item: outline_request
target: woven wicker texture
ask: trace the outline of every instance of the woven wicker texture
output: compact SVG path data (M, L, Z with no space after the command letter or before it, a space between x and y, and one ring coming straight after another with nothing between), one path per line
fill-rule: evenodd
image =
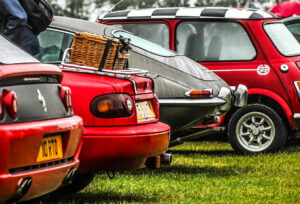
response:
M70 63L84 66L88 66L103 69L108 69L113 70L117 69L120 70L125 69L129 55L128 52L124 53L124 51L120 52L122 46L121 42L117 39L106 37L99 35L87 33L76 33L73 41L71 54L70 57Z

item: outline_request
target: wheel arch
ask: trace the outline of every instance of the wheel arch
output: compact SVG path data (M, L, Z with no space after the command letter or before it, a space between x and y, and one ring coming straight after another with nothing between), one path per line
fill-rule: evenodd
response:
M276 93L269 90L256 88L254 89L248 89L248 104L260 103L266 105L271 108L278 113L281 118L283 118L284 124L285 122L287 129L288 127L289 130L293 123L292 121L293 115L292 111L287 103L281 96ZM237 109L233 109L235 110L230 111L230 113L226 115L226 117L225 121L228 122L231 116Z

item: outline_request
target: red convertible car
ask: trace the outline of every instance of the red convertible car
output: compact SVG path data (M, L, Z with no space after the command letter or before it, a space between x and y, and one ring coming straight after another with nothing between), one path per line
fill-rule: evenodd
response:
M1 152L0 163L0 203L7 202L25 201L53 191L63 184L67 184L71 179L79 163L78 157L82 144L82 134L83 130L82 119L77 116L73 116L71 101L70 89L60 85L62 78L62 73L56 66L43 64L10 42L0 34L0 136L0 148Z
M272 152L280 149L285 143L288 136L298 131L300 127L300 63L300 46L291 33L275 14L255 9L245 9L202 7L197 8L165 8L110 12L99 18L98 22L115 26L131 32L136 35L176 51L193 59L214 72L227 82L231 87L242 83L248 87L248 105L237 110L233 110L226 118L229 139L234 149L240 153ZM151 35L155 29L155 35Z
M154 168L160 166L160 160L170 162L170 154L164 154L168 147L170 138L170 127L159 121L159 105L158 100L154 92L154 84L152 79L148 78L143 71L135 70L122 70L114 72L102 71L98 71L90 67L85 67L63 62L62 69L64 76L62 84L71 88L72 92L72 99L74 112L83 118L84 130L84 144L80 156L80 165L76 174L73 179L73 183L63 189L63 191L71 192L75 192L80 190L89 184L93 179L96 172L103 171L111 172L119 170L129 170L143 168L147 165ZM68 48L73 40L75 32L80 32L80 30L76 30L76 26L85 26L85 21L79 21L74 24L74 30L55 27L52 25L66 18L55 17L51 27L46 31L41 33L39 37L41 48L41 54L39 58L44 61L60 64L63 58L64 51Z

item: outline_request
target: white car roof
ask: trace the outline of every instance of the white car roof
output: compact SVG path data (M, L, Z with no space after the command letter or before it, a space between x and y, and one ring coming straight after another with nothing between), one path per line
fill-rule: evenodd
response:
M189 19L210 18L233 19L263 19L278 18L278 16L268 12L256 9L240 9L224 7L195 7L191 8L185 7L187 8L159 8L149 9L129 10L117 11L108 13L101 16L98 20L121 20L134 19L138 20L145 19Z

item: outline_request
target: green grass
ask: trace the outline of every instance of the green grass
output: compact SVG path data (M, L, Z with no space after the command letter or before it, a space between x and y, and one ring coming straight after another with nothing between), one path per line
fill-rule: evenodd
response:
M180 146L174 147L170 150L173 154L173 164L170 166L165 166L157 170L146 170L128 171L117 173L114 179L109 179L106 174L97 175L93 182L84 190L74 195L67 195L63 197L51 197L38 202L81 203L99 203L104 202L123 203L132 202L139 203L143 202L152 203L156 202L169 203L179 202L188 203L285 203L300 203L300 141L294 141L280 152L275 154L263 154L251 156L235 155L231 147L227 142L214 141L198 141L196 142L188 142Z

